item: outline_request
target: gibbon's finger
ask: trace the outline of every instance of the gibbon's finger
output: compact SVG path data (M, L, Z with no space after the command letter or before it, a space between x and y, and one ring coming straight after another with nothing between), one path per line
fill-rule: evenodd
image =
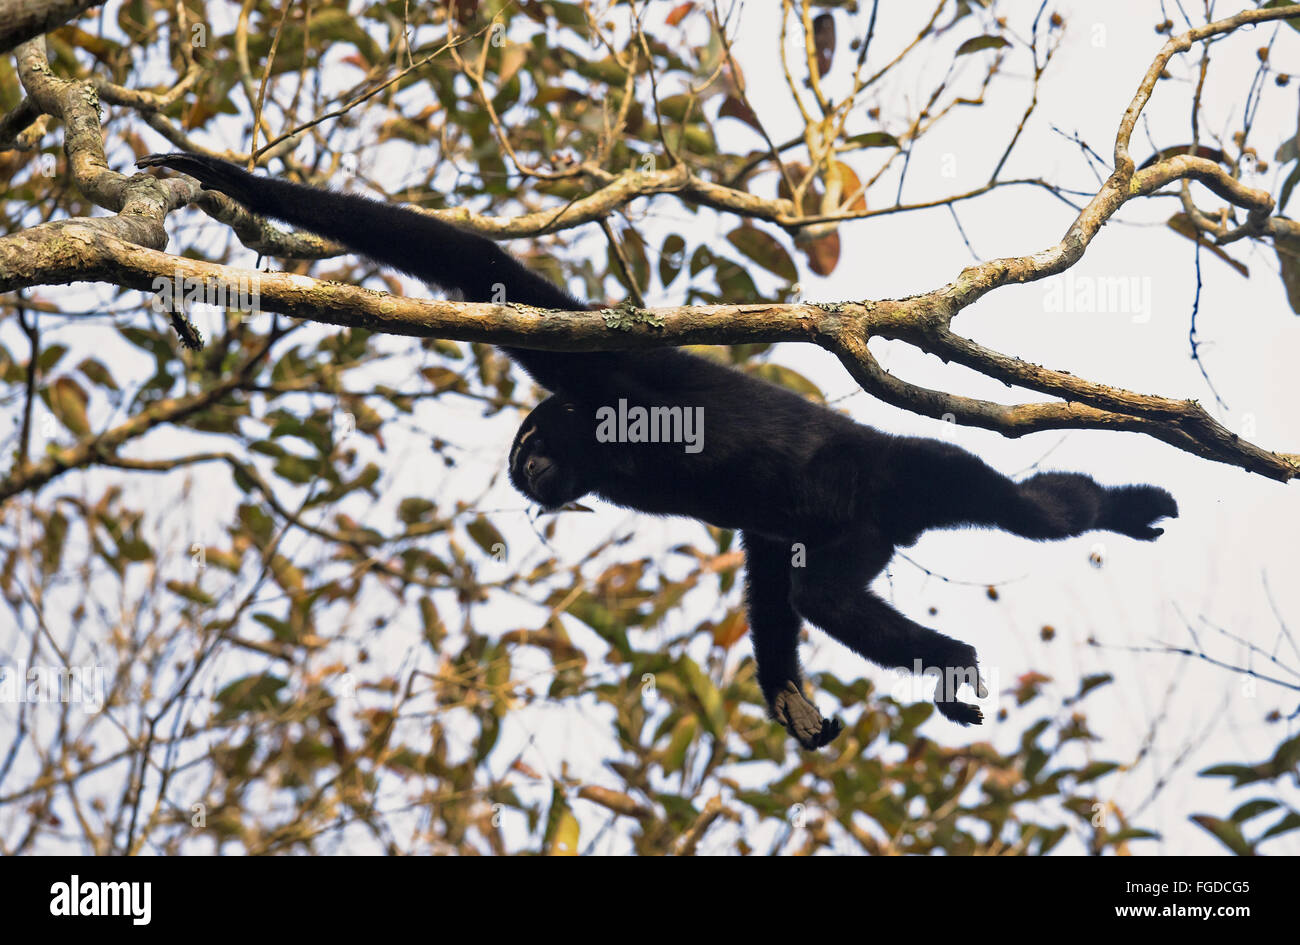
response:
M226 181L228 187L236 183L221 162L214 159L206 160L201 156L178 153L163 154L159 153L145 156L136 162L138 168L159 167L170 169L194 178L199 181L202 190L223 190L221 181Z
M198 162L193 158L182 153L155 153L142 157L136 161L136 166L141 168L150 167L166 167L172 169L179 169L185 166L199 166Z

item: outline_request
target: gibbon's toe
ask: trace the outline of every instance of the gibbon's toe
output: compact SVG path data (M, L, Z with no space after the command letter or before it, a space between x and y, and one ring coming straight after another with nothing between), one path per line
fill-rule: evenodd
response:
M955 701L941 702L937 700L934 704L940 713L953 722L965 726L982 724L984 717L981 709L977 705Z
M823 721L822 729L818 739L817 748L823 747L831 742L840 734L844 727L842 721L837 718L831 718Z

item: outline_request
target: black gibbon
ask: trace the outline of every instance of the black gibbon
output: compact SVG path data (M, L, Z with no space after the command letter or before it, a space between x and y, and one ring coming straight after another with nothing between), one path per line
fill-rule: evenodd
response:
M911 545L925 530L964 526L995 527L1033 540L1059 539L1101 529L1148 541L1163 533L1153 522L1178 515L1173 496L1155 485L1103 486L1082 473L1043 472L1017 483L957 446L931 439L890 435L862 425L781 387L681 350L567 353L504 346L503 351L550 393L520 425L509 454L509 477L521 494L551 510L591 493L620 506L653 514L683 516L741 532L746 559L746 597L759 683L771 713L806 750L822 747L842 730L838 719L825 719L806 696L796 647L803 618L878 665L942 674L934 702L944 716L962 725L982 722L979 707L956 699L958 686L968 684L984 697L975 648L911 621L867 588L899 546ZM183 172L259 214L303 228L475 303L504 300L561 311L589 307L522 264L492 241L421 213L366 198L255 176L223 160L187 153L149 155L138 164Z

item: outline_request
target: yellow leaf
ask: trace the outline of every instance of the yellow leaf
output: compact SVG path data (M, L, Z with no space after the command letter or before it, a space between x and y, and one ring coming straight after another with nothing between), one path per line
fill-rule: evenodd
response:
M54 381L49 387L49 407L62 424L75 434L82 437L90 432L86 409L88 398L85 392L74 379L64 376Z

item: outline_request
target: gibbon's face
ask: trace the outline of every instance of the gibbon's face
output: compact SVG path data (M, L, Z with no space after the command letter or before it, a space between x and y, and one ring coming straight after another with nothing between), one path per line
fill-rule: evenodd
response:
M512 485L521 493L548 511L553 511L589 492L578 474L582 464L579 431L579 414L575 405L552 396L537 406L523 422L516 434L510 451L509 474Z

